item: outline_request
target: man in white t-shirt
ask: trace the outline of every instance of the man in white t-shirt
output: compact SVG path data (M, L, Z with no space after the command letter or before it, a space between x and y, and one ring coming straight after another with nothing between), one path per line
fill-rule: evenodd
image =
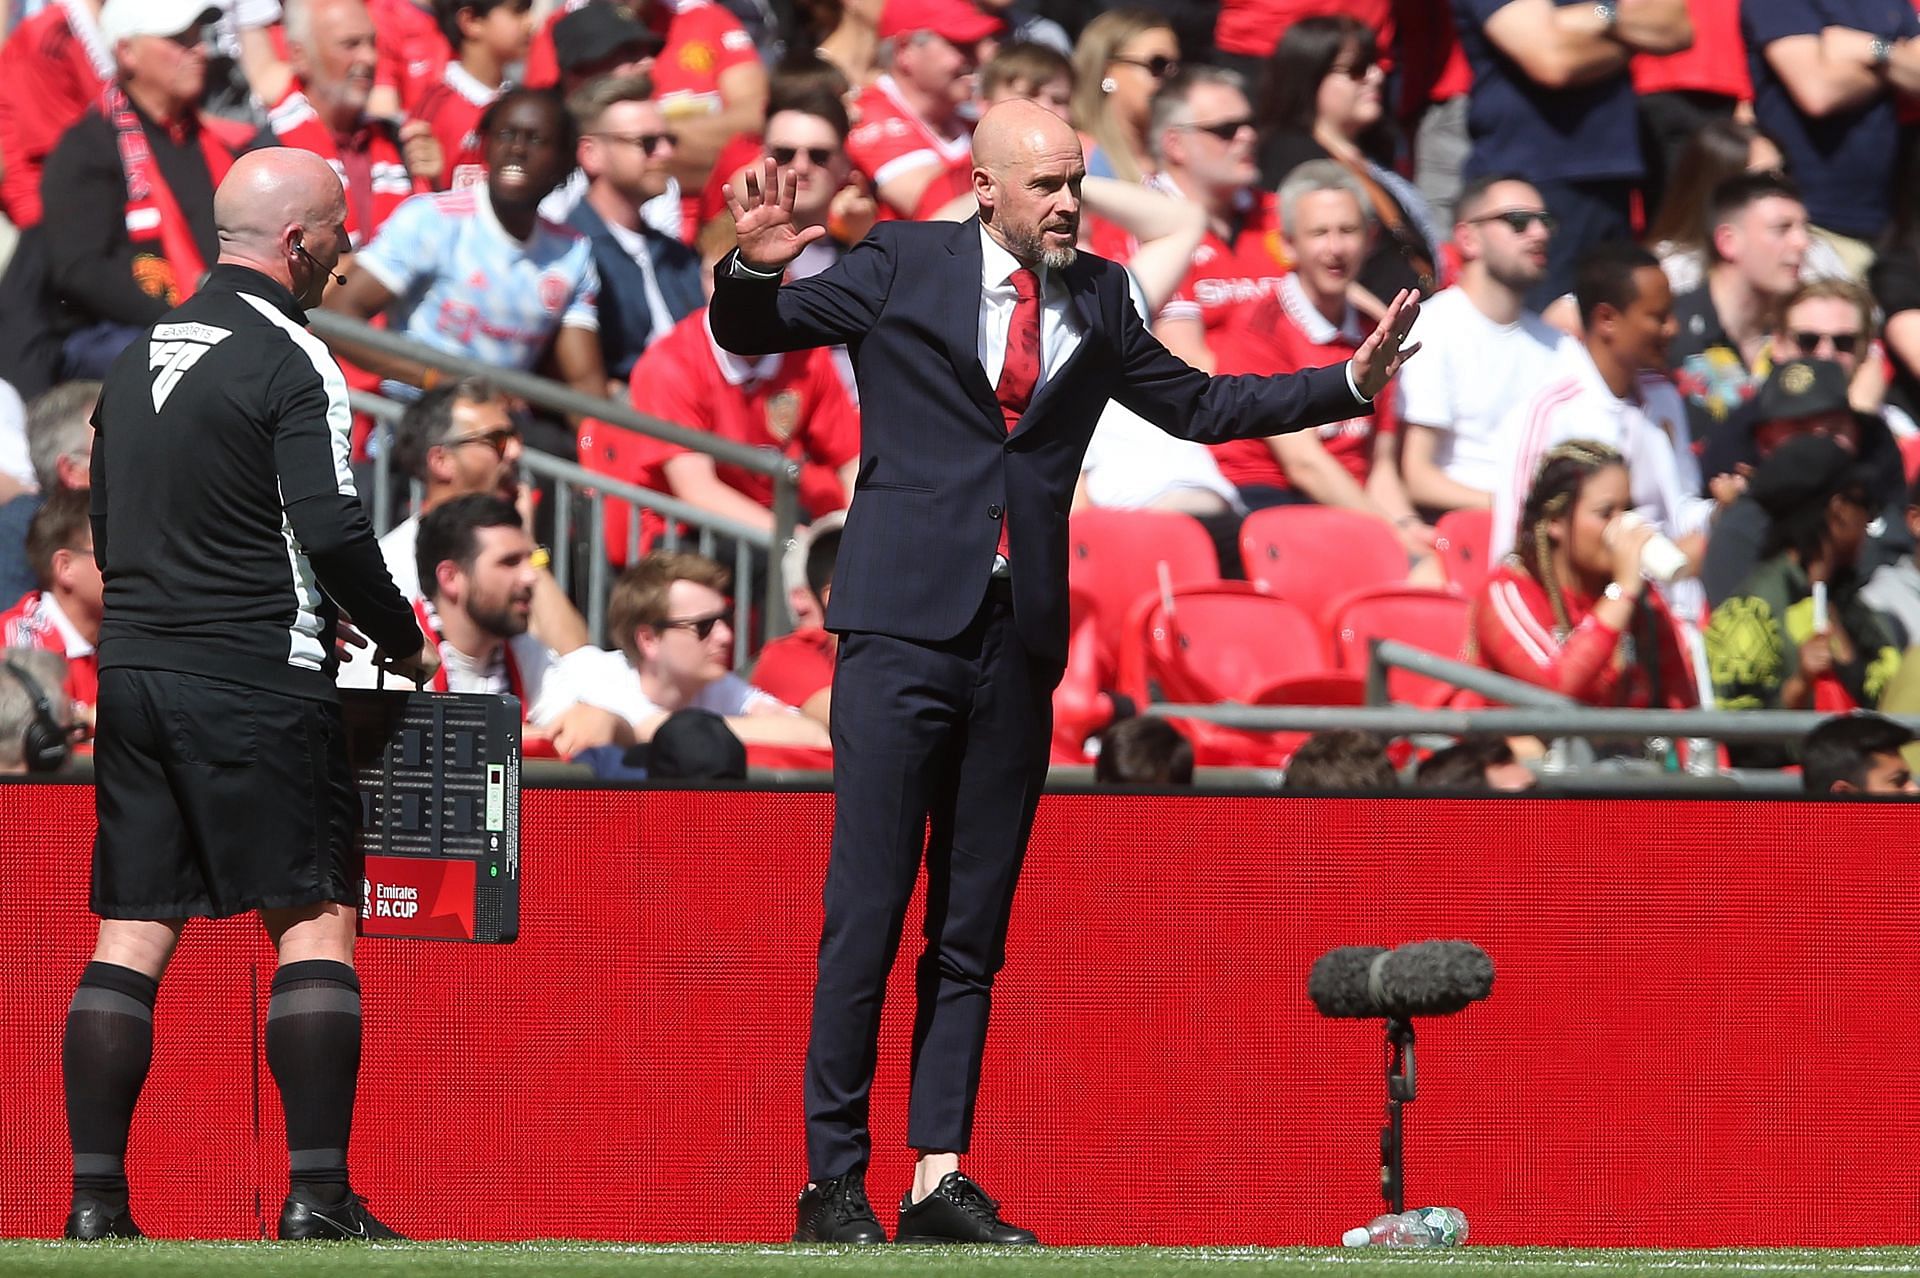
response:
M1454 236L1464 264L1457 284L1424 302L1414 336L1424 349L1422 359L1408 362L1398 381L1404 481L1412 501L1425 512L1491 508L1495 490L1506 475L1506 459L1496 451L1496 434L1505 415L1539 388L1555 368L1557 351L1572 340L1524 307L1524 297L1545 276L1553 219L1538 191L1526 181L1509 176L1488 176L1471 181L1461 194Z
M722 716L742 743L831 748L826 726L746 682L729 669L733 635L729 570L703 555L679 552L654 552L624 572L614 586L608 606L608 623L624 654L624 662L599 655L598 703L614 708L628 721L636 738L645 742L672 713L700 708Z
M596 745L634 743L633 731L606 693L598 661L611 655L586 646L561 656L527 631L539 572L532 564L534 547L514 506L495 494L474 493L444 501L420 519L416 547L416 571L425 588L425 598L415 598L415 611L424 632L439 643L442 663L429 688L438 692L512 694L520 699L526 727L523 742L528 754L545 753L545 742L562 758ZM364 654L358 653L340 666L340 687L376 687L376 670ZM412 686L388 676L391 687Z
M1634 244L1605 243L1589 251L1576 267L1576 299L1586 340L1562 347L1554 373L1542 387L1508 414L1500 426L1497 453L1512 460L1495 494L1490 554L1496 560L1513 549L1518 519L1543 456L1556 444L1573 439L1590 439L1616 448L1626 460L1634 509L1685 550L1695 570L1703 558L1709 526L1718 506L1683 483L1679 455L1692 451L1684 400L1664 374L1667 348L1675 328L1670 287L1652 254ZM1668 598L1686 614L1696 612L1705 599L1692 582L1687 589Z

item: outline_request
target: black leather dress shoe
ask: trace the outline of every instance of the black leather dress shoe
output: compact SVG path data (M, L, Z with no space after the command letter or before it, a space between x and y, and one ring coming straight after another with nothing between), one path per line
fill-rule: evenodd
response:
M886 1233L874 1214L865 1191L863 1172L857 1170L809 1185L800 1195L796 1207L796 1228L792 1241L849 1244L881 1244L887 1241Z
M101 1202L87 1194L76 1194L64 1231L64 1237L71 1240L94 1241L109 1239L136 1239L146 1237L131 1217L129 1208L124 1205L115 1207Z
M980 1187L958 1171L948 1173L927 1197L914 1204L910 1195L903 1197L900 1211L898 1242L903 1243L964 1243L1014 1245L1039 1245L1035 1233L1003 1221L999 1214L999 1206Z

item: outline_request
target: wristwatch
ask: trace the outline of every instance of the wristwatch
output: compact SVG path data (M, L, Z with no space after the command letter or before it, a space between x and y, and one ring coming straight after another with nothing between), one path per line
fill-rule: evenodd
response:
M1602 593L1605 599L1614 601L1627 600L1631 601L1624 587L1617 580L1608 583Z
M1890 61L1895 46L1892 41L1883 37L1876 37L1871 40L1870 45L1872 65L1877 68L1885 67Z
M1611 34L1616 28L1618 24L1618 5L1611 0L1599 0L1593 6L1593 11L1601 21L1605 32Z

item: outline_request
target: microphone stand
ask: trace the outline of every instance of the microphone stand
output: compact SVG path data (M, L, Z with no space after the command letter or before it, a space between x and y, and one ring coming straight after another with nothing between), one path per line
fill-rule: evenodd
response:
M1404 1211L1403 1149L1404 1145L1403 1105L1416 1099L1416 1076L1414 1052L1414 1030L1410 1021L1390 1017L1386 1023L1386 1123L1380 1131L1381 1191L1389 1213L1398 1214Z

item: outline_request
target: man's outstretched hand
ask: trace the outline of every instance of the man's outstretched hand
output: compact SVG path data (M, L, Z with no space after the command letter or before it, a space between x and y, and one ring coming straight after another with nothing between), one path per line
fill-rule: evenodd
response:
M1350 359L1350 367L1355 385L1362 396L1371 401L1383 390L1405 361L1421 349L1419 342L1402 350L1403 345L1420 312L1417 292L1406 288L1397 295L1373 332Z
M749 167L744 174L746 197L743 201L730 183L725 190L728 207L734 219L740 260L749 268L765 272L781 270L800 255L807 245L827 234L824 227L796 228L792 215L797 180L791 169L782 174L771 157L766 157L763 166Z

